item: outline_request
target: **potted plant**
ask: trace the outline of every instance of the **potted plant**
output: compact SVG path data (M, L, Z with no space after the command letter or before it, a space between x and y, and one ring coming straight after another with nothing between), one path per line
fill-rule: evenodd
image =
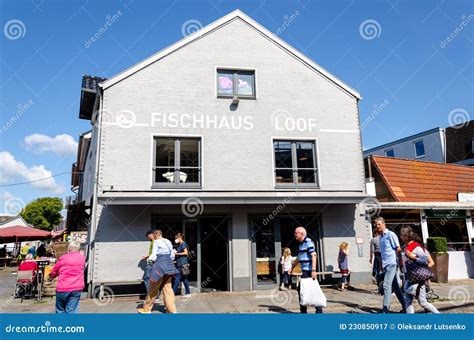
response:
M447 239L444 237L431 237L427 239L427 246L430 253L434 261L434 266L431 268L435 276L433 281L446 283L448 282L449 262L449 257L447 243Z

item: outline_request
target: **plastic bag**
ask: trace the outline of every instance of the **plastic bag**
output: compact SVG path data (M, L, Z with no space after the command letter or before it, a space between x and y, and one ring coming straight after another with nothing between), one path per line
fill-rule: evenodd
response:
M311 278L302 278L300 284L300 304L304 306L326 307L327 300L319 285L318 281Z

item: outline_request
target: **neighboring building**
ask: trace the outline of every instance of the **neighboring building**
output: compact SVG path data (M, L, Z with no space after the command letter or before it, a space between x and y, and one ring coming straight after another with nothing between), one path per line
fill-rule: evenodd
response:
M466 124L450 127L446 129L446 159L447 163L454 163L472 166L474 166L474 120Z
M161 228L166 237L173 239L176 232L183 232L191 250L191 285L198 291L209 289L238 291L277 287L279 279L276 273L282 248L288 246L296 256L297 245L293 235L295 226L304 225L316 244L320 272L337 270L338 244L346 240L355 250L350 261L353 282L371 282L368 260L371 231L359 204L366 196L358 111L359 94L240 11L235 11L108 80L84 75L81 96L80 118L90 120L93 127L91 133L82 136L72 184L77 188L76 213L87 217L70 216L70 220L84 221L88 228L88 284L92 291L98 284L139 283L143 274L141 259L148 249L145 231L151 228ZM87 147L83 147L87 135Z
M31 227L20 215L15 216L7 215L1 215L0 218L0 228L3 228L16 226ZM10 253L18 251L18 250L19 249L15 250L15 243L7 243L7 252ZM4 246L4 244L0 244L0 248Z
M449 265L449 279L460 279L474 277L474 270L471 251L474 235L472 220L472 211L474 211L474 168L466 166L409 160L378 156L369 156L366 165L367 180L373 188L367 190L376 194L374 201L372 217L383 216L386 220L388 227L398 233L401 227L407 224L412 226L422 237L425 244L428 237L435 236L447 237L450 256Z
M9 216L3 215L5 216L0 216L0 228L4 228L8 227L17 226L31 227L20 215L14 216Z
M460 125L443 128L435 128L385 144L364 151L364 157L375 155L400 158L405 159L412 159L444 163L455 163L467 165L474 165L474 120Z

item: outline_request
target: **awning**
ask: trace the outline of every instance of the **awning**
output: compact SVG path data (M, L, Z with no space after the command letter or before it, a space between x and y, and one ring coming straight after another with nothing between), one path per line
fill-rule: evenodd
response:
M18 226L11 226L13 227L0 228L0 239L3 243L7 243L21 241L28 241L45 239L51 237L51 233L49 231L45 231L40 229L30 227Z

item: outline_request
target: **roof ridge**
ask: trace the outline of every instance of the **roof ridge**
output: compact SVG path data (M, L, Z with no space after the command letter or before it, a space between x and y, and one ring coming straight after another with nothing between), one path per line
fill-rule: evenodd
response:
M426 164L433 164L441 166L450 166L457 167L465 169L470 169L474 171L474 167L466 165L460 164L449 163L445 163L430 161L424 161L416 159L412 159L397 157L390 157L378 155L370 155L369 157L396 160L415 162Z

